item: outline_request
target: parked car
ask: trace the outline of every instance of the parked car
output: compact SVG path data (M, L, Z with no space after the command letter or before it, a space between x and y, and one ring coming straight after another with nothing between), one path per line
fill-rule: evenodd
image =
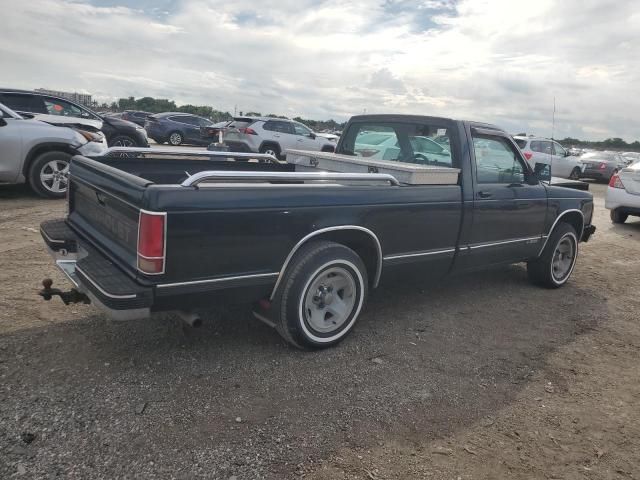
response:
M627 163L621 155L615 152L601 152L595 151L584 154L580 158L580 162L584 166L580 174L580 178L587 178L599 180L603 180L609 182L613 175L626 166Z
M134 123L144 128L146 119L152 113L141 111L129 110L125 110L120 117L124 120Z
M47 281L41 294L47 299L58 293L79 301L91 301L117 319L140 318L156 311L177 311L190 323L196 322L198 306L207 307L222 299L257 301L255 315L274 328L293 346L318 349L336 344L351 331L367 299L383 278L410 273L431 278L502 264L526 262L530 281L548 288L559 288L567 282L577 261L579 241L587 241L596 229L591 224L594 197L588 192L542 184L511 137L496 126L426 116L370 115L350 119L334 153L306 151L307 163L285 163L273 160L270 155L203 151L201 160L167 156L169 151L150 150L141 158L102 158L97 161L78 156L72 161L68 217L41 224L42 237L60 266L77 287L70 292L56 292ZM450 167L435 167L404 162L413 157L411 135L431 136L436 132L450 136ZM375 160L354 156L359 133L390 126L400 146L396 159ZM229 161L229 158L257 158L259 162ZM332 169L318 168L324 161L331 163ZM482 144L480 156L475 146Z
M612 223L624 223L629 216L640 216L640 160L614 174L610 179L605 198L605 208L609 209Z
M540 165L548 165L551 171L550 174L557 177L566 178L576 180L580 178L582 166L578 158L572 155L557 142L545 138L532 136L514 136L514 139L523 152L524 156L533 168L540 168Z
M27 113L32 114L38 119L48 120L48 116L63 117L68 119L75 118L84 121L92 121L100 124L100 129L105 135L108 146L139 147L149 147L147 137L143 128L131 122L110 116L101 116L86 107L65 99L37 92L12 89L0 89L0 102L18 113Z
M266 117L236 117L227 128L224 137L224 143L233 152L253 152L266 153L282 159L286 149L299 149L331 152L335 150L335 143L323 137L319 136L310 129L301 123L286 119Z
M87 156L100 155L108 148L103 133L52 125L38 120L24 118L0 103L0 183L27 183L39 195L49 198L60 198L65 196L68 184L69 163L72 156L79 153Z
M638 152L625 152L621 154L627 164L628 165L632 164L638 161L640 161L640 153Z
M208 140L211 143L220 143L223 139L224 133L226 132L227 128L232 122L227 120L213 124L214 125L201 126L201 136Z
M215 125L211 121L205 118L190 114L177 112L165 112L148 116L145 123L145 129L149 137L157 143L161 144L167 142L174 146L184 144L207 145L213 141L217 141L207 132L206 128Z

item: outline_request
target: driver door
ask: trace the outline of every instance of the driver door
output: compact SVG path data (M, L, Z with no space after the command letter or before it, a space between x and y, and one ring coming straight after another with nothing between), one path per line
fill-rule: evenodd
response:
M295 148L303 150L319 150L320 148L319 143L310 129L300 123L294 122L293 125L296 137L296 144Z
M489 130L472 129L473 153L475 160L475 168L472 230L466 246L466 262L468 267L475 268L487 265L523 261L536 255L542 245L542 238L547 210L547 195L545 187L538 182L531 182L531 173L517 146L508 136Z

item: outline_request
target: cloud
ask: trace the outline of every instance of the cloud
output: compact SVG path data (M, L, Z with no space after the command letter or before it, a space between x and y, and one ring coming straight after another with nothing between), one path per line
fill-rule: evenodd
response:
M554 96L556 101L555 137L599 138L616 135L633 141L640 136L637 115L640 105L633 88L640 79L640 57L636 54L640 38L640 15L634 1L468 0L273 0L233 2L226 0L66 0L3 0L3 40L0 44L0 76L6 86L21 88L48 88L89 91L99 99L149 95L174 99L179 103L209 104L219 109L251 111L343 120L362 111L439 115L493 122L513 131L550 135Z

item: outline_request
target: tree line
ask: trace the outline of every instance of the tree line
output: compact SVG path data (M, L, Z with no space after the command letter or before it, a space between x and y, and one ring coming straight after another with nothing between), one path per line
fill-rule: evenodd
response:
M566 147L591 148L600 150L631 151L640 152L640 141L636 141L629 143L620 138L609 138L602 141L586 141L577 139L575 138L567 137L557 141Z

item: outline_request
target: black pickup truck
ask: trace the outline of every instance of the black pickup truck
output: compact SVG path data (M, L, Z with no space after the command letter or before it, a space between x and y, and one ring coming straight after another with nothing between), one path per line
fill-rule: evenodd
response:
M351 118L337 146L337 153L290 151L285 163L267 155L222 152L112 149L106 156L92 159L76 155L71 162L67 218L43 222L40 230L49 250L75 287L66 293L53 288L48 280L41 294L47 299L59 294L65 302L90 301L118 319L141 318L158 311L176 311L190 323L198 320L195 310L223 301L254 302L256 316L276 328L291 345L307 348L322 348L338 343L353 328L367 298L385 276L401 270L434 277L501 264L525 262L532 283L555 289L569 280L577 258L579 241L587 241L596 229L591 224L593 201L591 193L541 182L509 135L493 125L426 116L366 115Z

